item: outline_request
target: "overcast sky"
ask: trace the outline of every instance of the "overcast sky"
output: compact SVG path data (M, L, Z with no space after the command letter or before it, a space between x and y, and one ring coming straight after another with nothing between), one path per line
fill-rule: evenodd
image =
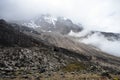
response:
M0 0L0 18L3 18L8 20L17 19L23 19L30 18L36 15L45 14L49 13L50 14L56 16L63 16L72 19L73 21L78 23L79 22L87 29L100 30L104 31L120 33L120 0Z

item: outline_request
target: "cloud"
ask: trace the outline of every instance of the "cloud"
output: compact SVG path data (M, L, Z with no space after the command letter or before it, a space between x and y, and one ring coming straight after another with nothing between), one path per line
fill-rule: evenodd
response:
M97 33L95 34L94 34L88 38L82 40L82 42L84 42L86 44L94 45L94 46L99 48L103 51L108 53L112 55L119 56L120 58L120 41L109 41L102 35L98 33Z
M86 30L81 31L83 32L76 33L72 31L68 34L71 36L77 37L77 38L79 42L83 42L83 43L95 46L95 47L100 49L105 52L107 52L107 53L112 55L119 56L120 58L120 41L118 40L119 41L113 39L115 38L112 39L115 41L106 40L108 39L102 35L102 34L98 32L92 35L88 35L88 37L84 37L88 34L89 34L90 31Z
M48 14L46 13L56 16L63 16L71 19L75 22L77 23L80 22L83 26L84 24L85 29L91 30L96 30L109 32L113 32L120 33L120 13L120 4L119 6L120 0L1 0L0 3L0 17L9 20L14 19L14 20L31 18L31 17L42 14Z
M120 0L0 0L0 18L3 18L7 20L15 20L28 19L41 14L50 14L54 16L61 16L66 17L71 19L76 23L81 23L84 27L86 31L81 33L78 33L77 36L84 35L90 30L96 30L100 31L111 32L120 33ZM92 44L96 46L100 45L99 46L103 51L107 51L109 53L114 53L114 55L120 55L120 51L119 46L120 46L120 42L111 42L105 39L103 36L94 35L89 38L82 41L86 43L87 44ZM76 36L76 34L73 35Z

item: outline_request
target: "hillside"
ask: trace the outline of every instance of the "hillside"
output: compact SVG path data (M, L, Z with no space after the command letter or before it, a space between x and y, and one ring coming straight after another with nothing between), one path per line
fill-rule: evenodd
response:
M6 78L11 79L9 78L14 78L17 76L23 76L25 77L31 75L44 73L48 72L56 72L60 71L65 72L71 72L90 73L96 73L100 74L105 71L114 74L119 72L120 68L120 59L114 56L108 55L105 53L101 51L95 49L90 46L83 44L84 43L79 44L75 42L71 39L67 37L64 37L58 34L54 34L43 33L39 33L30 28L28 28L24 26L17 25L9 23L3 20L0 20L0 73L0 78Z

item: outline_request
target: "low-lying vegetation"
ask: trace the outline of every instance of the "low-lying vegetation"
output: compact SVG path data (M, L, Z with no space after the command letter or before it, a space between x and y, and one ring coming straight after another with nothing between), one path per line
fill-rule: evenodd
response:
M87 69L85 64L84 64L81 62L82 63L78 62L73 62L75 63L71 63L64 67L63 70L64 71L71 72L75 71L73 72L78 72L82 70L86 70Z

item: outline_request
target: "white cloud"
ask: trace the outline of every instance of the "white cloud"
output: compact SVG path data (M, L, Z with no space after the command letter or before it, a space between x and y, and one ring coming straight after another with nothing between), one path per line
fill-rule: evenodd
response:
M42 14L48 14L46 13L56 16L63 16L72 19L75 23L79 22L85 27L86 31L81 33L78 33L77 36L86 34L88 30L94 30L103 31L120 33L120 0L0 0L0 18L3 18L9 20L14 20L31 18L31 17ZM120 51L119 46L120 46L120 42L111 42L106 40L102 37L99 37L95 35L94 34L91 38L84 40L84 42L93 44L100 47L101 49L108 52L112 54L113 53L116 55L120 55Z
M88 38L82 40L82 42L85 42L83 43L94 45L94 46L99 48L103 51L108 53L112 55L119 56L120 56L120 41L108 41L102 34L101 36L98 32L98 34L94 34Z
M67 17L71 19L75 22L79 22L83 24L86 29L98 30L102 31L115 32L120 33L120 4L119 6L120 0L1 0L0 3L0 14L2 18L11 19L18 19L31 18L29 17L41 14L47 14L47 13L51 14L55 16L63 16Z
M98 32L92 35L87 35L89 36L85 37L88 33L89 34L90 31L86 30L81 31L83 32L76 33L72 31L69 33L69 36L72 36L77 37L78 41L81 42L85 43L86 44L92 45L100 49L105 52L107 52L107 53L112 55L119 56L120 58L120 41L118 40L119 41L113 39L115 38L112 39L115 41L106 40L108 39L102 35L102 34Z

